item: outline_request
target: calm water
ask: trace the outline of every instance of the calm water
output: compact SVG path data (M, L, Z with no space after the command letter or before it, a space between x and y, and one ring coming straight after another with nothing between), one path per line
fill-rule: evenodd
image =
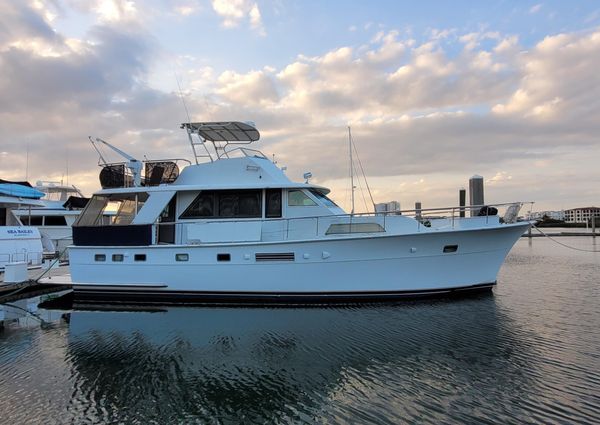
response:
M65 312L37 310L37 318L14 307L5 307L5 318L23 316L8 323L0 334L0 422L7 423L290 423L396 423L400 422L451 423L512 423L535 422L558 423L600 423L600 254L570 251L545 239L519 240L504 266L493 294L466 299L411 302L399 304L336 308L245 308L170 308L131 312L70 310ZM560 242L592 249L592 238L562 237ZM35 310L36 300L17 304L25 310Z

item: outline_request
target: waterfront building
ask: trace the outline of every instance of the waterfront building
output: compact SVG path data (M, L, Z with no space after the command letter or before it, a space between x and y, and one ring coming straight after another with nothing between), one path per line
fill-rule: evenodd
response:
M375 204L375 212L380 213L382 213L399 212L401 208L400 207L400 203L397 201L392 201L388 202Z
M547 211L543 211L531 212L527 217L528 220L540 220L546 217L553 220L561 221L565 221L566 214L564 210L554 211L549 210Z
M576 208L565 210L565 222L570 223L586 223L590 221L592 217L600 217L600 207L584 207Z

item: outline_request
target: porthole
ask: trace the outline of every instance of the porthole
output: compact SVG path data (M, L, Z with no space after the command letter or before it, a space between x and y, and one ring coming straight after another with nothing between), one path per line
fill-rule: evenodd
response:
M222 262L227 262L231 260L231 255L228 253L221 253L217 254L217 261Z
M189 255L186 253L179 253L175 255L175 257L176 261L181 262L189 261Z
M113 254L112 257L112 261L115 262L123 262L124 258L124 255L122 254Z
M94 259L97 262L102 262L106 261L106 255L104 254L95 254Z
M135 254L134 257L134 261L139 262L147 261L146 260L146 254Z

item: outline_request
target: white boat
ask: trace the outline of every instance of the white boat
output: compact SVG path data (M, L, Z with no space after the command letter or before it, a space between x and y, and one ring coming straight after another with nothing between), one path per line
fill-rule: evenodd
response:
M143 185L140 175L141 166L134 158L118 172L130 168L132 175L115 178L127 187L106 188L95 193L73 227L74 245L70 247L71 278L76 299L155 302L180 301L252 303L273 302L320 302L380 300L463 291L489 289L495 284L499 269L512 246L530 224L515 221L522 203L505 204L507 211L503 217L493 214L495 208L484 207L482 216L461 217L465 207L418 211L416 216L395 213L348 214L327 197L328 189L308 182L292 182L275 163L261 153L243 146L259 139L259 132L250 124L238 122L216 123L184 123L196 157L196 164L185 167L173 182L162 182L156 177L153 185ZM116 208L114 220L108 224L101 219L103 212ZM199 158L206 158L209 162L199 163Z
M40 267L43 260L43 252L41 236L37 228L23 225L15 213L18 208L27 206L38 207L42 205L40 198L44 195L29 186L24 182L16 183L0 180L0 270L4 270L7 263L24 262L30 267Z
M72 231L71 227L76 220L87 200L77 187L59 182L43 181L37 181L35 189L44 194L40 206L27 206L14 211L24 225L30 225L38 228L46 245L43 250L48 253L55 251L61 253L72 243Z

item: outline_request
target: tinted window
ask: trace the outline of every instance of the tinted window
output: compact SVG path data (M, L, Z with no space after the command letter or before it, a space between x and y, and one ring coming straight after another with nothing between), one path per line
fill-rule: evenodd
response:
M181 214L180 218L215 218L219 217L228 218L249 218L262 216L262 202L260 190L243 190L233 191L204 191L199 194L185 211Z
M219 217L261 217L261 200L260 191L229 191L225 192L219 192L217 193L219 200Z
M33 216L29 217L22 217L21 220L24 224L34 226L41 226L43 217L41 216Z
M266 218L277 218L282 216L282 212L281 197L282 194L280 189L272 190L266 190Z
M313 206L317 205L313 200L308 197L302 190L288 190L288 206Z
M215 216L215 199L214 192L208 191L204 191L199 194L185 211L181 214L180 218L190 218L213 217Z
M66 220L64 216L45 216L44 224L47 226L65 226L67 225Z

